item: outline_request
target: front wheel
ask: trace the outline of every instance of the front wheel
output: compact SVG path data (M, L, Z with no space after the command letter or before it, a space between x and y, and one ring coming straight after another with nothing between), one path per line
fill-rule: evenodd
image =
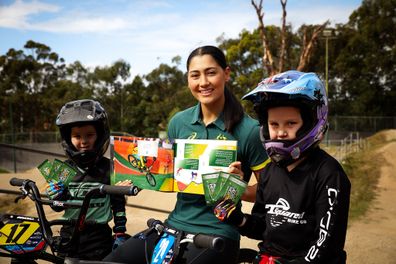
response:
M156 181L153 175L149 172L147 172L146 175L146 179L149 184L153 187L157 186L156 185Z
M257 255L257 251L249 248L244 248L240 249L238 258L237 263L253 263L253 261L256 257Z

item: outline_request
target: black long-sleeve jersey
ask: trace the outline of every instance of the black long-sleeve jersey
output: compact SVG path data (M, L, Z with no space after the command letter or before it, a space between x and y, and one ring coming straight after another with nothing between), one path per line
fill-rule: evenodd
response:
M350 191L351 186L348 178L341 166L335 159L319 148L315 148L299 165L289 172L284 168L280 168L271 162L262 172L259 180L256 199L251 215L247 215L247 221L241 229L241 234L255 239L262 240L259 245L260 251L273 256L279 256L298 260L302 263L346 263L346 254L344 248L347 227Z

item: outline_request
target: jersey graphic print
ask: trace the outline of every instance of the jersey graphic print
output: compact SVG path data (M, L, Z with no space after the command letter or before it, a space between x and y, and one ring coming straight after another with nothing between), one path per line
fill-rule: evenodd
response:
M329 234L330 223L333 221L332 219L334 215L333 209L337 202L338 191L336 189L332 188L328 188L327 190L328 202L329 209L321 220L320 223L319 239L317 241L309 250L308 254L305 258L306 261L310 262L315 259L319 250L319 249L327 239Z
M271 226L276 227L277 227L285 223L294 224L305 224L308 222L303 218L304 216L304 211L303 213L299 213L289 212L290 208L289 202L285 199L280 197L276 203L277 204L267 204L265 209L269 209L267 213L269 216Z

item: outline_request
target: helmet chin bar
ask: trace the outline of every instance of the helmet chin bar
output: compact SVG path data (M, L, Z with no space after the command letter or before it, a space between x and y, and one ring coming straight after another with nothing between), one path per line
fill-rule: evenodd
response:
M286 167L293 163L300 158L300 154L301 154L298 148L296 148L289 152L283 151L278 147L275 146L271 147L267 146L270 144L277 144L284 145L284 141L273 142L275 141L268 142L268 140L265 145L268 155L270 158L277 166L285 168Z
M66 152L70 159L74 161L77 165L83 169L86 169L92 165L97 161L98 157L98 153L95 151L86 151L82 152L74 151L69 149Z

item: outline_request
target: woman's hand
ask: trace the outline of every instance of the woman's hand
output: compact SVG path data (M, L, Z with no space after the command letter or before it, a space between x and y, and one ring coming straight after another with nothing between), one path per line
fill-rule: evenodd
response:
M239 175L240 179L243 180L244 176L244 172L243 174L241 167L241 162L239 161L235 161L230 164L228 169L228 173L230 173L234 174Z

